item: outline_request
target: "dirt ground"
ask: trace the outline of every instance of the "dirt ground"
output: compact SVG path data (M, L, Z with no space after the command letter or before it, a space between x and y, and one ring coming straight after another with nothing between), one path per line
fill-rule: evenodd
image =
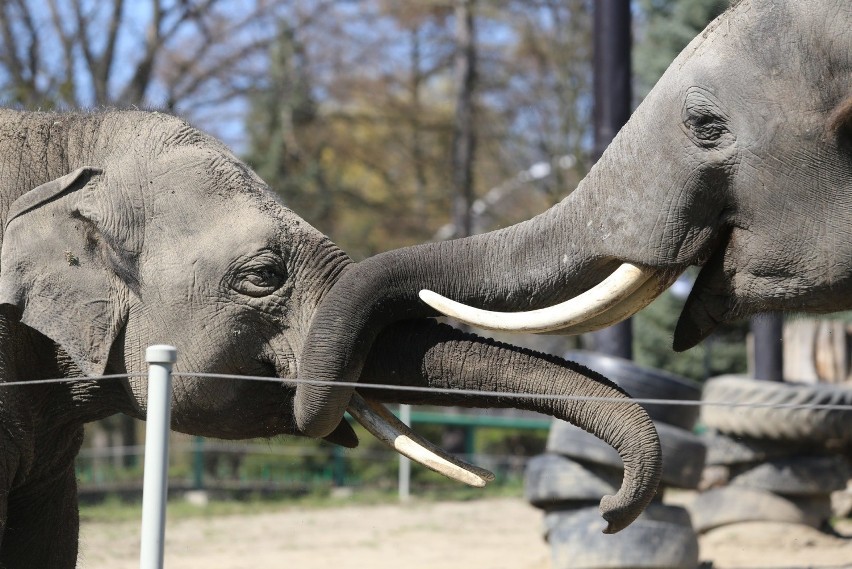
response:
M549 551L541 536L542 514L519 498L456 502L433 502L402 505L349 506L337 508L289 508L273 513L191 518L170 521L167 526L165 565L168 569L232 569L282 567L316 568L345 567L380 569L481 569L549 569ZM852 567L852 539L835 538L798 525L751 523L717 529L701 539L701 560L713 562L713 568L755 568ZM90 522L82 524L80 569L134 569L138 568L139 522ZM841 523L840 532L852 537L852 522Z

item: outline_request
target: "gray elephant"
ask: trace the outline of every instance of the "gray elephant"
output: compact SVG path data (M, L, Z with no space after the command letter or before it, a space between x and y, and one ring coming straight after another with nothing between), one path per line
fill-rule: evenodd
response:
M848 0L741 0L712 23L683 50L578 188L559 204L535 218L501 230L464 239L405 248L373 257L345 274L321 303L305 348L317 354L301 370L306 376L329 381L359 378L363 347L399 318L437 316L434 308L483 328L573 333L601 328L624 319L644 307L690 265L702 267L675 331L674 348L680 350L694 346L721 322L759 312L777 310L825 312L852 308L852 4ZM322 386L300 386L296 393L297 425L305 432L320 437L335 427L349 398L349 391ZM336 345L321 342L334 333L338 331Z
M0 109L0 218L4 224L0 268L0 567L75 567L78 528L74 460L82 440L83 424L118 412L145 418L146 384L143 378L96 380L85 376L143 373L145 346L166 341L179 349L178 371L312 379L301 369L318 367L305 343L327 348L338 342L335 332L323 337L321 330L348 326L346 318L318 327L316 309L340 279L357 268L337 246L277 201L264 183L221 144L170 115L136 112L81 114L28 113ZM402 402L533 409L577 423L617 447L628 467L623 488L601 504L613 532L628 524L653 497L659 476L660 452L655 430L644 411L609 381L574 364L485 340L424 319L412 318L383 330L371 345L353 349L364 377L387 388L346 397L351 412L376 436L405 446L404 452L440 471L475 485L484 484L490 475L431 448L398 424L379 402ZM297 425L296 389L292 383L175 377L172 428L183 432L232 439L306 433ZM353 431L337 414L333 428L320 436L347 447L358 443ZM475 394L482 390L510 394L528 390L554 396L536 400ZM404 392L398 386L447 388L447 392ZM608 402L567 399L571 395L618 398ZM69 383L40 383L55 377L81 378Z

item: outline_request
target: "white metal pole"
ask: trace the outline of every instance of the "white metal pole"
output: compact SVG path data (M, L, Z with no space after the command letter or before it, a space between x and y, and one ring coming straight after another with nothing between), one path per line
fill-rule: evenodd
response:
M142 525L141 538L140 569L162 569L164 556L165 515L168 486L168 440L170 425L171 397L171 377L172 367L176 360L177 352L175 347L166 345L153 345L146 349L146 361L149 365L143 490Z
M399 500L406 503L410 498L410 482L411 464L410 459L400 454L399 457L399 479L398 484ZM401 404L399 408L400 420L409 427L411 423L411 406L406 404Z

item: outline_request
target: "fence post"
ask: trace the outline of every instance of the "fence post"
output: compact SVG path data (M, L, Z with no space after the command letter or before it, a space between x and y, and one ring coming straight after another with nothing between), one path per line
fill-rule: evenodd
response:
M168 484L168 440L170 425L171 397L171 378L172 366L176 361L177 349L167 345L153 345L146 349L146 361L149 365L147 410L144 466L140 569L162 569L165 527L165 514Z

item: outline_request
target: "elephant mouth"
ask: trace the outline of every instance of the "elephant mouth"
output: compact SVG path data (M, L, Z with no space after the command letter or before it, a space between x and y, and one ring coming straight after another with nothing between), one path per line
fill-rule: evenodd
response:
M452 479L474 487L482 487L495 479L495 475L490 471L465 462L441 449L416 433L396 417L382 404L354 392L346 409L353 418L377 439L398 453L427 468ZM351 448L357 446L357 438L345 424L324 438L329 442ZM266 363L267 367L271 368L278 375L268 374L272 376L283 377L281 368L271 363ZM285 382L285 387L291 394L295 394L295 388ZM298 428L291 424L290 431L298 434Z
M520 312L495 312L472 307L457 302L429 290L421 290L420 299L439 312L469 325L484 329L508 332L578 334L599 330L625 320L646 307L674 282L681 272L642 267L629 263L624 263L594 287L573 298L553 306L536 310Z
M712 333L720 323L741 316L745 316L747 312L736 300L736 295L724 270L724 261L730 239L717 248L709 259L702 267L693 285L674 330L673 350L680 352L692 348Z
M646 269L625 262L602 282L580 295L553 307L533 311L512 313L488 311L467 306L428 290L420 291L420 299L442 313L471 325L492 330L539 333L579 334L607 327L628 318L648 305L673 283L679 274L657 269ZM494 479L493 473L455 458L416 434L381 405L354 393L346 410L375 437L401 454L428 468L468 485L479 487Z

